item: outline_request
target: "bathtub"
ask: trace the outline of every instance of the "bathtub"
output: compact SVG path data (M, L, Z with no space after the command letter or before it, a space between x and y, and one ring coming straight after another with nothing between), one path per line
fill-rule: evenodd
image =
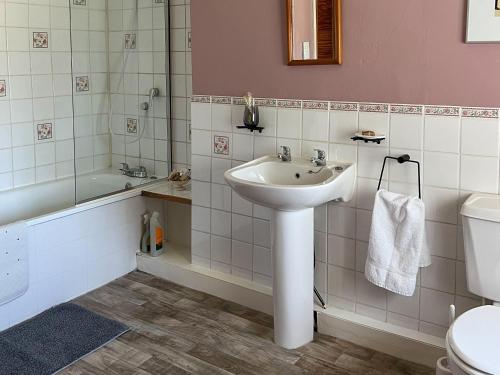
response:
M94 172L76 177L76 190L74 177L67 178L11 190L0 193L0 226L20 220L26 220L74 207L76 200L77 208L80 204L126 190L158 180L152 179L144 179L128 177L120 174L113 169Z

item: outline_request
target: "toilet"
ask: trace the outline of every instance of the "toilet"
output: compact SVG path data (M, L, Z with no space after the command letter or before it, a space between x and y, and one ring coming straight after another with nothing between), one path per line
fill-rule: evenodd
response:
M451 374L500 374L500 196L483 194L472 194L462 206L461 213L463 221L464 247L468 288L470 292L495 302L491 305L487 305L475 308L464 313L453 322L448 331L446 338L446 347Z

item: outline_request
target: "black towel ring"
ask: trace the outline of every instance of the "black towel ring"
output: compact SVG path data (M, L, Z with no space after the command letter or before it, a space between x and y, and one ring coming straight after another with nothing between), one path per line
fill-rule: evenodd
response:
M405 154L398 157L386 156L384 160L379 180L378 184L377 191L381 189L380 188L383 176L386 163L387 159L390 159L395 160L400 164L406 163L408 162L417 164L418 174L418 186L419 196L420 200L422 198L421 193L421 183L420 174L421 176L420 168L420 164L418 161L412 160L408 154Z

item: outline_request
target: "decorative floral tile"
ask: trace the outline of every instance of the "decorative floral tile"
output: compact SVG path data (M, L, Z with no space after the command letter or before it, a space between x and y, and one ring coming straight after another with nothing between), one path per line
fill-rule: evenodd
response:
M37 124L37 136L38 140L43 140L52 139L53 135L52 128L52 123L39 123L41 124Z
M192 47L192 33L190 30L187 35L187 39L188 49L191 49Z
M215 104L231 104L231 97L221 96L215 96L213 97L212 98L212 103Z
M331 110L342 111L349 111L353 112L358 110L358 103L348 102L331 102L330 104L330 108Z
M302 106L302 101L300 100L278 100L277 105L278 107L285 108L301 108Z
M127 133L136 134L137 134L137 119L131 118L127 118L127 122L126 124L127 128Z
M75 5L86 6L86 0L73 0L73 4Z
M136 49L136 34L125 34L124 38L125 42L125 49Z
M89 91L89 80L88 76L77 76L75 80L76 93L77 92L84 92Z
M216 154L225 155L229 155L229 138L225 136L214 136L214 153Z
M498 109L484 108L462 108L462 116L466 117L487 118L498 118L499 116Z
M324 110L328 110L328 102L324 101L304 101L303 104L303 108L305 109Z
M48 48L48 32L33 32L33 48Z
M388 113L389 108L389 104L369 103L360 103L359 108L360 112L371 112Z
M391 113L400 114L413 114L420 115L422 114L423 106L419 105L399 105L395 104L397 105L391 105Z
M426 106L425 109L425 114L428 115L449 116L459 116L459 108L457 107L443 106Z
M6 81L4 80L0 80L0 97L5 97L6 95Z
M210 101L211 97L209 96L197 95L193 95L191 99L192 102L195 103L210 103L211 99Z

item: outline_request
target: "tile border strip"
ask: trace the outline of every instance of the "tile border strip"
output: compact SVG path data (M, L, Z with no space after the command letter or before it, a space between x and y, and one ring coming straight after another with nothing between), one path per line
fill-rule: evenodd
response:
M328 110L329 108L329 103L326 101L320 101L306 100L304 101L303 102L303 109L322 110Z
M355 102L330 102L330 110L345 111L358 111L359 107L359 103Z
M362 112L386 113L390 112L389 111L389 106L388 104L380 103L360 103L359 106L359 111Z
M423 113L423 106L421 105L410 105L392 104L390 108L391 113L398 114L409 114L422 115Z
M408 114L436 116L445 116L456 117L461 115L468 118L500 118L500 109L496 108L476 107L443 106L431 105L374 103L359 102L344 102L313 100L279 99L271 98L256 98L255 101L258 106L269 107L320 110L349 111L353 111L380 113ZM202 103L225 104L241 105L245 104L243 97L220 96L198 95L193 95L191 99L192 103Z
M499 109L487 108L466 107L462 107L462 115L463 117L474 118L499 118Z
M193 95L191 99L192 102L195 103L209 103L211 102L211 98L210 96L198 95Z
M277 101L276 99L266 98L256 98L255 101L256 105L261 106L272 107L276 107L277 103Z
M459 116L460 112L459 107L447 106L425 106L425 115L447 116Z
M232 97L232 104L235 105L245 105L245 101L243 97Z
M231 97L223 96L212 96L212 98L211 102L214 104L231 104L232 100L232 98Z
M300 100L280 99L279 100L278 98L277 103L278 108L295 108L299 109L302 108L302 101Z

